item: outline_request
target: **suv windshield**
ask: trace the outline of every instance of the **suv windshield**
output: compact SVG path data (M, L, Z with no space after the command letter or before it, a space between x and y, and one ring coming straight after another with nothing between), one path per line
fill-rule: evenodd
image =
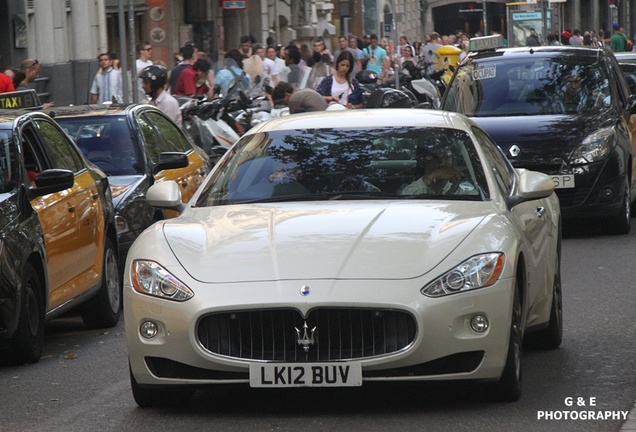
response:
M586 114L605 109L610 106L611 100L608 76L601 63L593 59L566 57L548 58L535 55L529 55L522 58L500 57L486 57L473 60L459 69L445 99L443 109L462 113L472 117L505 116L553 114Z
M425 198L479 200L487 199L487 187L484 173L471 138L466 132L448 128L426 128L422 127L386 128L377 127L360 129L326 129L277 131L246 136L233 147L231 156L223 159L197 202L198 206L280 201L364 199L406 199ZM423 185L425 174L439 169L454 172L453 180L443 181L435 188Z

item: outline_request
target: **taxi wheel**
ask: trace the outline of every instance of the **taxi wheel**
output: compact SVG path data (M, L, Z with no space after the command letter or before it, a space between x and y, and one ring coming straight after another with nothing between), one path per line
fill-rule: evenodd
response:
M501 378L494 386L492 390L492 395L497 401L512 402L516 401L521 397L522 391L522 357L523 347L522 316L522 309L519 292L520 288L519 283L517 283L515 289L512 313L508 352L505 366Z
M23 269L22 279L23 293L21 297L20 314L18 326L12 340L7 349L7 359L10 364L16 364L32 363L36 362L40 359L44 342L45 317L43 295L43 288L39 275L31 264L26 263Z
M86 326L90 328L96 328L113 327L118 323L121 312L121 291L116 252L111 241L107 238L105 242L104 259L101 285L97 295L86 304L82 311L82 317Z

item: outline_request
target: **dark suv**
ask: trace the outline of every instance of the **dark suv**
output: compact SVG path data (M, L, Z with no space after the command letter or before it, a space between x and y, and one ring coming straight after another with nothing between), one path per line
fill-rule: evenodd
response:
M633 191L636 142L636 96L631 96L628 85L612 52L604 48L553 46L501 49L491 49L471 53L458 67L442 101L442 109L466 114L488 132L515 166L545 172L553 177L564 217L609 217L612 223L608 225L614 233L629 233L631 225L631 203L636 197Z

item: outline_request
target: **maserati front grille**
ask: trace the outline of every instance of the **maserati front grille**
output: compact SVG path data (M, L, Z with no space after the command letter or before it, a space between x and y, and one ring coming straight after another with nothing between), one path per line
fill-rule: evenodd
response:
M367 358L386 355L405 349L413 342L416 336L416 324L412 315L401 311L378 309L369 309L321 308L312 310L306 318L293 309L252 310L210 314L202 317L197 326L197 336L200 344L207 350L216 354L239 359L288 362L302 362L335 361Z

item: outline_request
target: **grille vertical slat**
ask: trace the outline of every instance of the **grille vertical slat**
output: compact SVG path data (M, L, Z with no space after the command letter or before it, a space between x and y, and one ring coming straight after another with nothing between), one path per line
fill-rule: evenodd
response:
M224 312L203 316L198 324L197 331L198 340L205 349L217 354L235 358L274 361L299 362L331 361L364 358L384 355L404 349L414 341L416 333L416 324L412 316L405 312L390 310L352 309L333 309L319 308L312 311L305 319L296 310L288 309ZM300 338L304 336L304 323L307 323L307 336L311 339L313 327L314 344L307 343L308 353L299 345L296 329L300 330Z

